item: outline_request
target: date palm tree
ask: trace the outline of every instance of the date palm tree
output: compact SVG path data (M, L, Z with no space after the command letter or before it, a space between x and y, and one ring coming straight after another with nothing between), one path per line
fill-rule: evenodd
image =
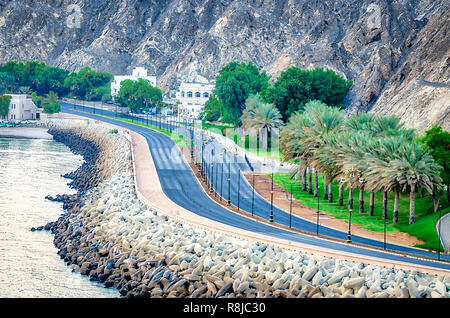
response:
M311 121L307 116L307 114L296 112L291 115L287 124L281 129L280 138L280 149L285 156L285 160L296 163L290 170L290 177L292 178L305 175L307 168L309 159L311 156L311 152L301 141L304 137L304 128L311 125Z
M299 140L308 151L310 158L310 162L316 171L323 171L327 167L322 165L318 158L324 145L326 144L327 137L334 134L338 134L344 130L344 117L342 111L335 107L330 107L319 101L311 101L305 105L304 114L311 123L303 128L303 135L301 140ZM324 199L330 199L327 194L334 177L333 174L328 174L324 173Z
M366 147L365 152L377 153L381 155L380 150L385 149L389 152L383 154L384 162L385 166L378 167L385 172L389 167L386 162L394 153L400 143L394 143L386 144L382 147L377 149L370 145L370 140L388 137L395 138L402 142L411 142L414 138L414 129L405 129L398 116L392 115L387 115L363 113L358 113L351 116L346 122L346 128L353 133L359 132L365 134L368 138L359 146L363 148ZM398 219L398 215L399 185L393 180L389 181L393 181L385 187L381 187L383 190L383 219L387 214L387 195L389 191L395 191L394 216L394 224ZM374 198L375 192L373 189L370 194L370 201L369 216L373 216L374 208ZM363 212L363 192L365 182L360 185L360 212ZM363 169L367 169L367 161L362 157L360 152L358 160L362 160L361 164L366 165ZM353 153L347 149L348 153ZM360 148L355 145L354 148ZM383 161L377 163L380 165Z
M366 156L366 162L367 166L366 173L366 186L373 191L383 191L383 210L382 215L383 219L387 219L387 199L389 191L396 189L397 182L393 176L389 173L391 170L391 162L398 152L401 147L409 141L402 138L387 137L383 138L378 138L370 148ZM398 211L394 211L394 216L398 215ZM398 206L398 201L396 201L393 206ZM397 195L396 198L398 200Z
M415 143L405 143L399 150L397 155L391 162L390 176L396 179L399 185L403 190L409 187L410 193L410 205L409 224L413 224L415 221L415 197L416 193L419 188L425 188L431 195L435 187L439 188L442 187L442 179L440 176L440 172L442 167L435 162L432 156L429 152L423 145Z
M251 96L247 101L247 106L243 113L241 117L241 121L245 129L255 129L262 132L263 146L264 149L267 153L268 147L268 136L272 134L273 130L282 126L283 125L282 118L280 111L272 104L264 103L260 100L258 96Z
M364 131L351 132L347 131L346 133L342 134L334 146L336 149L332 151L339 153L339 159L341 162L340 169L340 173L343 177L346 170L354 169L358 171L358 175L362 178L357 180L351 184L348 183L348 187L359 187L359 212L364 213L364 200L363 198L365 183L360 182L365 175L367 168L366 156L373 142L373 138ZM350 188L349 195L349 206L353 207L353 192ZM340 194L340 202L342 206L342 194ZM343 184L339 186L342 188Z

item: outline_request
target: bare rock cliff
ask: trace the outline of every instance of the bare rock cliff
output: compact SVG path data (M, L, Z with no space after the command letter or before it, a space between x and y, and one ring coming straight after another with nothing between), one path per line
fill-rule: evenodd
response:
M450 5L446 0L199 0L38 0L23 1L4 0L0 2L0 62L11 60L43 60L49 64L73 70L89 65L99 70L119 74L129 73L135 66L143 66L158 77L158 85L165 90L176 89L181 80L209 81L213 79L220 68L232 60L252 61L267 71L275 79L281 71L293 65L309 68L318 66L331 68L355 82L345 101L349 113L356 111L399 114L408 126L423 130L432 122L442 124L449 130L449 68L450 58L448 33Z

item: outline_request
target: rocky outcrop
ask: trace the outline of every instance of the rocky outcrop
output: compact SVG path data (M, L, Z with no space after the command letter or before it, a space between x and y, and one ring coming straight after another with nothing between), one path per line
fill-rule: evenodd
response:
M231 0L167 0L161 1L113 0L82 0L14 1L10 0L0 3L0 61L37 59L71 70L90 65L99 70L118 74L129 73L134 66L145 66L150 73L158 76L158 84L166 91L177 88L181 80L207 81L213 79L220 68L231 60L253 61L276 78L281 71L292 65L308 68L317 66L328 67L353 80L354 85L345 101L349 111L369 111L399 114L409 126L421 129L431 122L448 125L448 89L424 87L417 84L416 78L449 83L448 65L450 56L447 36L449 16L449 2L444 0L406 0L393 2L384 0L326 0L322 1L290 0L243 1Z

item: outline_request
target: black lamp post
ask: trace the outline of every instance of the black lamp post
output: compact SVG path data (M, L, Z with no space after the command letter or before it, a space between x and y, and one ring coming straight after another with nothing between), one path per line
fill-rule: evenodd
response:
M206 142L204 141L203 140L203 134L202 137L202 145L201 162L201 174L203 178L204 183L206 181L205 178L204 161L204 146Z
M228 174L229 172L228 179L228 196L227 205L230 206L231 204L231 196L230 198L231 191L230 193L231 189L231 160L229 161Z
M216 156L214 154L215 170L215 189L214 193L215 197L217 197L218 183L218 163L216 159L215 161Z
M350 196L353 187L353 183L355 178L358 177L360 182L364 182L364 180L360 175L360 171L352 167L351 169L347 170L344 171L344 176L345 177L341 178L341 182L346 182L346 176L349 180L350 192ZM352 205L349 204L349 225L347 237L347 243L349 243L352 241L351 238L351 223Z
M254 213L254 202L255 186L255 175L253 172L252 177L252 217Z
M383 246L385 250L386 248L386 224L387 214L387 210L386 212L386 217L384 219L384 237Z
M237 207L239 212L240 208L240 170L239 168L238 175L238 185L237 196L238 194L237 199Z
M221 182L220 197L220 201L222 201L223 193L223 168L224 162L222 162L221 165L221 180L220 178Z
M318 237L319 233L319 217L320 213L319 206L320 201L319 199L319 195L317 192L317 209L316 214L317 218L316 223L316 234Z
M212 153L210 157L211 162L210 177L210 193L213 193L214 189L213 190L214 174L214 164L211 157L213 155L214 149L212 149Z
M440 209L439 212L439 217L438 234L438 260L440 260L440 254L441 238L441 225L442 209Z
M290 188L290 211L289 226L291 229L292 221L292 202L293 198L292 191L293 193L292 188L292 183L291 181Z
M271 197L270 214L269 221L271 224L274 220L273 215L273 169L272 169L271 186Z

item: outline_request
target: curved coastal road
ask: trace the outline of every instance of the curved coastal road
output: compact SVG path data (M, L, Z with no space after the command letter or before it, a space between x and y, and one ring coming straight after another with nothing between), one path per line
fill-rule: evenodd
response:
M312 236L296 233L253 220L232 212L216 203L205 193L188 165L169 137L149 129L121 121L86 113L92 109L86 107L83 112L73 109L73 105L62 103L62 111L99 120L137 132L146 138L164 192L172 201L186 209L204 217L235 227L270 236L350 253L426 266L443 269L450 270L450 264L431 260L412 257L365 248L353 245L326 240ZM239 172L239 170L249 169L245 162L239 162L234 154L227 153L222 156L225 163L223 177L212 183L221 191L220 184L223 179L222 192L228 191L227 185L228 173L235 182L230 182L230 193L237 194L235 187L240 183L240 207L247 211L251 211L251 187ZM254 213L267 219L270 204L260 196L255 195ZM435 254L419 249L389 244L388 249L409 253L419 256L437 257ZM316 224L297 217L292 217L292 226L305 231L315 232ZM221 145L212 140L206 143L203 150L204 158L208 157L204 153L211 153L207 161L213 161L214 155L221 153ZM289 223L289 215L284 211L274 207L273 211L275 222L285 224ZM321 226L320 234L341 239L347 237L345 233ZM384 243L352 235L353 242L380 247ZM237 195L231 195L230 199L233 204L237 204ZM100 111L103 115L114 116L114 112ZM441 259L448 258L448 255L441 255ZM217 171L216 175L223 175ZM100 110L96 109L97 115Z

